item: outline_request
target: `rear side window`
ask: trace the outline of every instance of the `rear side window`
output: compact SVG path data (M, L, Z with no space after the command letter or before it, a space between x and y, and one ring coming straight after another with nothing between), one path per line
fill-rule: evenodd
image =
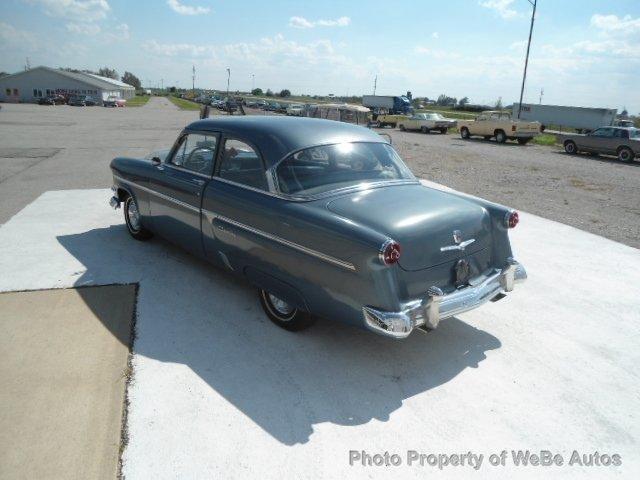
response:
M264 166L261 159L257 151L250 145L240 140L231 138L227 138L224 143L219 162L218 175L220 178L251 187L263 190L268 190Z

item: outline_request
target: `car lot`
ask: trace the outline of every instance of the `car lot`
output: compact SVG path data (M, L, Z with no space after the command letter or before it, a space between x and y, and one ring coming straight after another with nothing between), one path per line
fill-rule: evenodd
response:
M448 186L563 223L636 247L640 244L640 162L623 164L611 157L583 155L569 156L561 148L510 143L499 145L494 141L463 140L457 135L422 134L417 132L403 132L387 128L379 131L391 134L395 146L416 175ZM197 112L180 110L163 97L154 97L142 108L130 109L76 108L65 106L52 107L4 104L0 114L0 223L5 222L25 205L47 190L75 188L103 188L111 185L107 163L117 155L142 155L170 144L183 126L197 118ZM246 109L249 114L273 114L256 109Z
M640 282L639 250L569 227L572 218L588 222L589 208L572 204L602 201L601 191L582 187L554 210L573 175L585 182L611 181L631 188L640 171L633 166L590 157L569 157L544 147L498 145L492 142L463 141L456 137L386 131L416 174L460 190L503 202L539 216L525 213L512 235L515 254L526 266L530 277L519 294L443 322L435 332L399 343L327 320L298 335L277 329L264 317L251 287L201 263L159 239L143 244L129 239L120 214L107 206L111 181L107 163L115 155L141 155L166 145L197 114L178 110L165 99L154 99L139 109L75 109L9 105L0 112L1 175L0 192L0 272L0 292L108 284L139 283L133 381L129 391L129 444L124 454L124 473L127 478L223 477L302 478L387 478L391 470L348 465L349 450L404 453L410 449L436 454L472 451L486 455L508 449L548 449L569 457L574 450L622 455L622 466L614 469L574 466L542 471L548 477L600 478L616 475L635 479L640 469L637 452L640 424L635 411L638 395L637 351L638 299L633 286ZM620 216L637 231L639 221L625 207L636 198L622 187L608 191L623 213L606 222L602 235L611 238L618 234ZM424 478L438 467L392 469L396 477ZM540 478L540 468L500 468L504 475ZM472 470L449 466L442 475L456 479ZM478 478L496 477L496 469L485 461ZM554 218L573 205L575 217ZM608 180L607 170L619 176Z

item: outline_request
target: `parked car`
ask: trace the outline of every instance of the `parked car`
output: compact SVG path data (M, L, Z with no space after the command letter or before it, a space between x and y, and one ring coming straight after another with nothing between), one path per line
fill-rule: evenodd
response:
M274 112L281 108L279 103L275 102L272 102L265 105L264 110L267 111L274 111Z
M304 116L304 106L299 104L290 104L290 105L286 107L285 111L286 115L291 116Z
M478 115L475 120L462 120L458 121L458 125L462 139L468 139L473 136L481 136L486 139L495 138L498 143L504 143L508 140L517 140L519 144L523 145L529 142L533 138L541 133L541 124L538 122L530 122L513 120L510 113L499 111L486 111Z
M82 95L80 96L73 96L69 98L68 105L75 106L93 106L97 105L97 101L93 97L89 96Z
M65 104L66 100L64 96L60 95L48 95L48 96L40 98L38 102L38 104L43 105L50 105Z
M640 129L633 128L613 127L601 127L590 133L586 134L563 134L557 135L558 141L562 143L566 152L570 154L575 154L579 152L586 152L596 154L600 154L615 155L620 161L629 162L640 156Z
M417 113L400 121L398 125L401 130L417 130L423 133L428 133L433 130L436 130L443 134L447 133L449 128L455 128L457 124L456 120L446 118L438 113Z
M613 126L619 127L630 128L635 128L635 124L632 120L626 119L619 119L615 121L614 120Z
M106 107L124 107L126 103L126 100L119 97L114 96L110 96L105 100L103 102L103 106Z
M238 104L233 100L227 100L222 102L221 109L227 112L234 112L238 111Z
M109 203L116 209L122 204L127 232L136 240L147 240L156 233L225 270L231 271L255 285L265 314L278 326L292 331L308 327L316 317L338 319L390 337L404 338L417 328L428 330L436 328L440 320L500 299L527 275L523 267L513 258L507 231L519 223L516 211L478 198L425 186L413 175L391 145L373 130L350 124L321 119L262 116L228 116L194 122L184 129L171 149L153 153L142 159L119 157L111 162L114 194Z

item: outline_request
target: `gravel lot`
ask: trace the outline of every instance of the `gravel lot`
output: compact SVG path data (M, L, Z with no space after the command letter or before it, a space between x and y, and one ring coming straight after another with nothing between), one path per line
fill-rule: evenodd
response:
M457 135L424 134L385 129L393 137L393 144L416 175L467 193L478 196L603 236L637 248L640 248L640 161L624 164L611 157L585 155L569 156L558 147L528 145L522 146L511 142L501 145L493 141L475 140L463 140Z
M582 155L571 157L556 148L511 143L499 145L492 141L474 140L463 141L456 135L424 134L385 129L393 138L394 145L417 175L467 193L479 196L585 230L636 247L640 247L640 162L622 164L612 158ZM164 98L152 98L146 106L135 108L109 109L97 107L40 106L3 104L0 116L0 225L46 190L97 188L110 186L109 160L118 155L142 156L152 150L171 145L181 128L197 118L197 112L180 110ZM265 113L249 109L250 113Z

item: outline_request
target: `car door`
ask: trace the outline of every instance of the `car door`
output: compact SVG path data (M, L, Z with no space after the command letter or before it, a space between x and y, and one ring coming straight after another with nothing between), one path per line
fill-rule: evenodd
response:
M201 231L201 206L202 192L211 178L218 141L218 134L209 132L190 132L182 135L166 159L155 168L151 176L149 188L153 193L150 197L150 209L154 231L168 240L197 255L204 255Z
M583 138L584 145L583 146L584 149L592 152L596 152L609 153L611 150L611 144L613 140L613 129L609 127L602 127L597 129Z
M273 203L283 201L271 194L269 190L263 159L258 149L249 141L232 136L227 136L222 139L213 178L206 188L203 197L203 224L202 228L204 247L207 258L214 263L221 263L231 270L241 271L248 265L252 266L270 264L269 252L263 247L265 236L277 234L280 223L279 217L273 213L278 210Z
M485 135L486 126L488 122L488 117L485 115L479 115L474 122L469 123L470 129L470 133L478 135Z

